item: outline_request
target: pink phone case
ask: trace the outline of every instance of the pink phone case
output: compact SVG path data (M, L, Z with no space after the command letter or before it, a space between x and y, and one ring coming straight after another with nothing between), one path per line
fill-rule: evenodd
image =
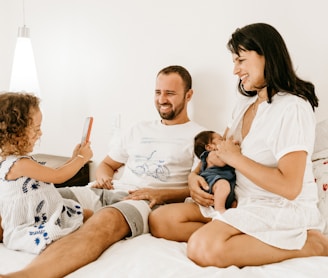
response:
M85 122L82 135L81 143L88 142L90 138L91 131L93 122L93 117L87 117L85 121Z

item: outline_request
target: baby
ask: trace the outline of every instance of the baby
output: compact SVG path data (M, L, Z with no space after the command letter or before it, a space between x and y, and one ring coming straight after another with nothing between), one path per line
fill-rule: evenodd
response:
M203 131L195 136L194 143L194 150L195 154L201 161L199 167L200 170L198 174L203 177L209 185L209 190L206 191L214 195L214 209L222 213L227 209L230 208L235 200L234 191L236 177L234 169L220 160L214 152L219 141L223 140L223 137L219 134L213 131Z

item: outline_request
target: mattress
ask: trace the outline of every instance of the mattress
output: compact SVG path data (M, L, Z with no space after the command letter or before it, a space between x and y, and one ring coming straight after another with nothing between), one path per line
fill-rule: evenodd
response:
M292 259L277 263L254 267L248 267L240 268L233 266L227 268L209 267L200 267L187 258L186 253L186 243L175 242L156 238L149 234L145 234L132 239L121 240L110 247L95 261L72 273L66 277L72 278L99 277L142 277L146 278L161 277L222 277L249 277L253 278L260 277L290 277L304 278L315 277L328 277L328 257L315 257ZM21 269L31 261L35 256L27 253L9 250L0 243L0 259L1 257L0 272L1 274Z

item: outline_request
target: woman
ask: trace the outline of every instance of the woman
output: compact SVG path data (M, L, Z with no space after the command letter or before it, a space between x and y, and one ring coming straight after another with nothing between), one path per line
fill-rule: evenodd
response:
M291 258L318 255L328 255L328 239L321 234L324 225L317 207L317 188L313 178L311 157L314 143L315 131L315 121L314 110L319 104L312 84L299 78L293 69L291 60L283 38L273 27L267 24L257 23L236 30L227 44L232 54L234 65L234 73L239 79L239 90L242 95L234 110L232 122L226 132L226 140L219 143L216 153L219 158L236 169L237 180L235 192L238 200L238 207L229 209L222 214L218 213L211 219L201 214L199 205L208 206L213 204L213 197L205 193L201 188L207 187L204 179L194 173L190 173L189 182L191 195L195 202L189 203L168 205L155 210L149 218L152 235L178 241L188 241L187 255L199 265L225 267L232 265L240 266L259 265L277 262Z

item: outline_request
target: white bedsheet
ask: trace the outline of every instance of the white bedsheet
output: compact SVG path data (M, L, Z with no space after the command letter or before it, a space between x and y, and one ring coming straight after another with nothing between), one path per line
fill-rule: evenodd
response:
M246 277L255 278L259 277L278 278L284 277L293 278L303 278L328 277L328 257L314 257L288 260L278 263L256 267L245 267L241 269L233 266L228 268L206 267L201 267L195 264L186 257L186 244L155 238L148 234L134 238L118 242L105 251L98 260L82 268L67 276L68 278L103 277L117 277L122 278L127 277L136 278L141 277L145 278L164 277L191 277L199 278L204 277L233 278ZM0 243L0 273L5 273L20 269L31 261L35 255L8 250Z

